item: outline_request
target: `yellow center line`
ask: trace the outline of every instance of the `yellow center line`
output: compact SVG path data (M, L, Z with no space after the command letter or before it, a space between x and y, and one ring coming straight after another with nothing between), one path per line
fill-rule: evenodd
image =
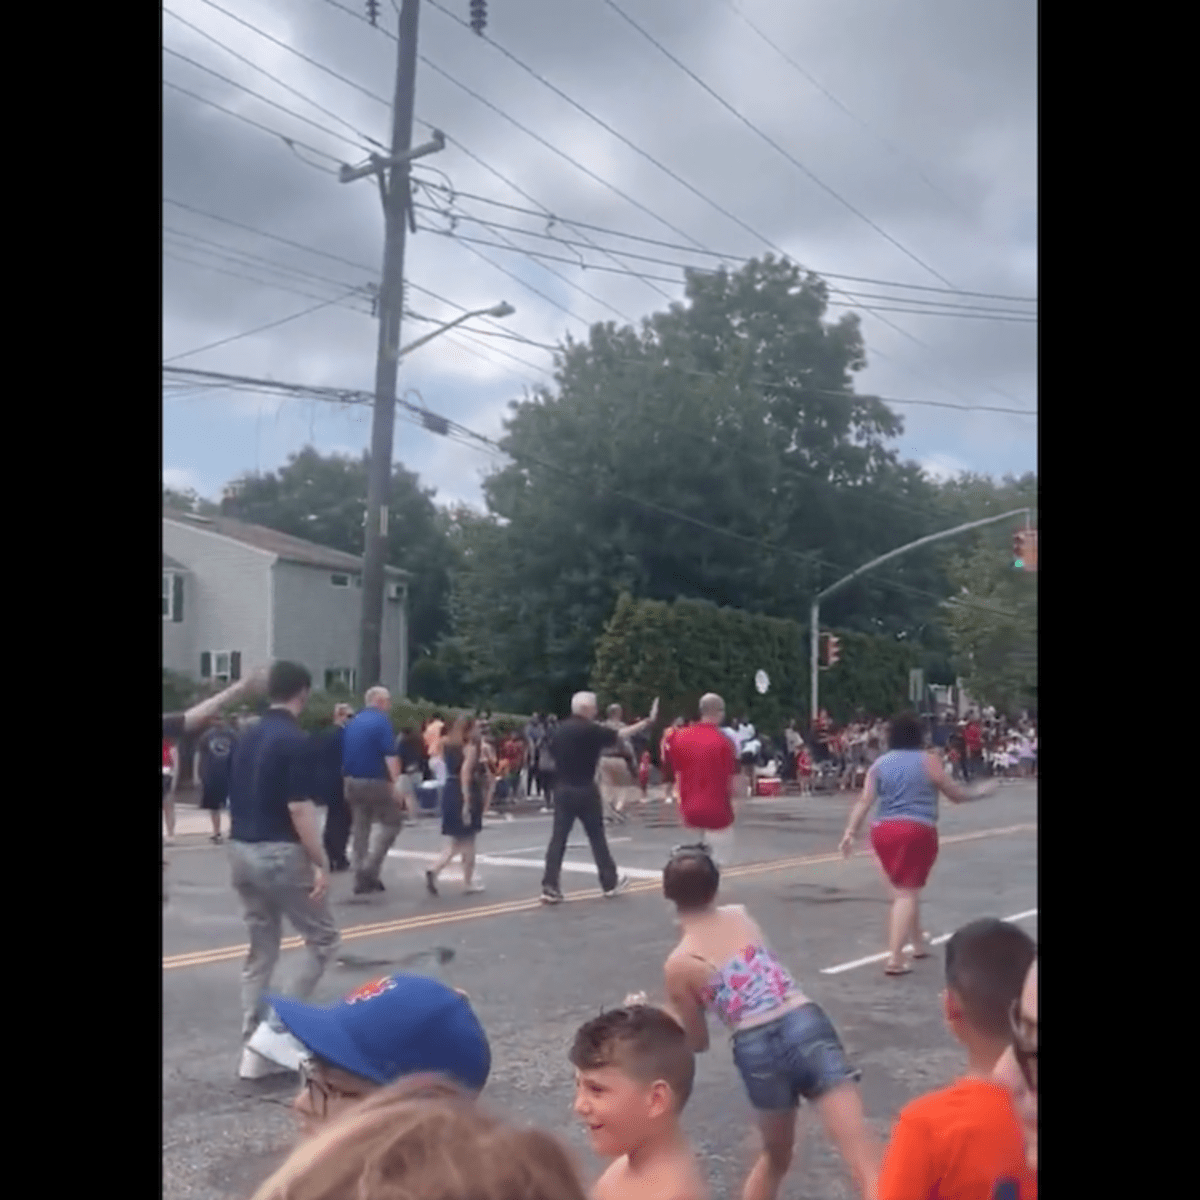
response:
M452 912L437 912L350 927L340 932L343 942L381 935L394 934L534 910L542 907L541 900L534 898L492 904ZM799 867L843 862L842 854L835 852L780 859L731 867L721 872L724 879L751 877ZM164 971L235 961L245 956L249 947L244 944L163 956ZM938 840L942 846L1036 830L1036 822L946 836ZM659 880L645 880L633 884L626 890L630 893L645 893L660 890ZM595 888L566 893L563 900L570 901L600 898ZM300 936L283 939L281 950L299 949L304 944ZM856 851L853 857L870 857L874 854L869 848Z

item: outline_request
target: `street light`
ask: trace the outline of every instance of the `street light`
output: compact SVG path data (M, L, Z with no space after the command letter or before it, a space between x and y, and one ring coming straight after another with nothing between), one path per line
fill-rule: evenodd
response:
M376 448L373 436L371 473L365 526L363 580L363 603L360 631L359 667L363 686L368 687L381 682L382 653L386 548L388 521L387 499L390 488L390 454L376 462ZM512 315L516 310L505 301L489 307L467 312L400 349L382 348L385 344L381 338L381 363L399 359L438 336L474 317L486 316L502 318ZM391 403L388 407L389 417L395 401L394 377L391 387ZM400 689L406 690L406 679L400 678ZM391 438L389 425L387 445Z
M516 310L506 302L502 302L489 308L467 312L407 345L396 352L396 357L400 358L420 346L425 344L441 334L474 317L487 316L498 318L503 318L512 315Z

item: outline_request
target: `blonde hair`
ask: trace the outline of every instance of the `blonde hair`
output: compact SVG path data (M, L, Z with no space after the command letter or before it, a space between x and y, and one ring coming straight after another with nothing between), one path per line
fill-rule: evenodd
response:
M585 1191L567 1151L551 1134L509 1125L479 1107L469 1095L445 1080L426 1077L406 1080L371 1094L332 1126L294 1152L287 1161L255 1194L254 1200L550 1200L585 1200Z

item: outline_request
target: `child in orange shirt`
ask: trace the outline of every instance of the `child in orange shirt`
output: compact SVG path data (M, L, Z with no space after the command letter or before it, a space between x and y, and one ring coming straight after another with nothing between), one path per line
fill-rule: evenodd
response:
M968 1055L967 1075L944 1089L912 1100L901 1112L886 1151L878 1185L879 1200L1036 1200L1037 1180L1026 1164L1021 1128L1008 1095L991 1077L1011 1038L1010 1014L1037 950L1031 938L1015 925L993 919L972 922L958 930L946 945L946 988L942 996L945 1019Z

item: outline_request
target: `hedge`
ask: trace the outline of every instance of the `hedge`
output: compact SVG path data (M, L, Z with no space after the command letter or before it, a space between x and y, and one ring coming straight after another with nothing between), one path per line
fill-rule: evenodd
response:
M694 720L700 695L710 690L723 695L730 717L747 716L761 732L778 734L791 717L808 724L810 654L807 628L797 622L723 608L702 600L678 599L672 603L635 599L623 594L597 644L591 685L601 704L620 703L628 715L645 714L655 694L660 697L661 722L668 723L678 715ZM840 662L820 674L820 703L835 721L847 722L859 712L886 717L907 704L908 671L919 663L919 648L883 636L833 630L841 640ZM765 670L771 683L766 695L759 695L753 681L758 670Z

